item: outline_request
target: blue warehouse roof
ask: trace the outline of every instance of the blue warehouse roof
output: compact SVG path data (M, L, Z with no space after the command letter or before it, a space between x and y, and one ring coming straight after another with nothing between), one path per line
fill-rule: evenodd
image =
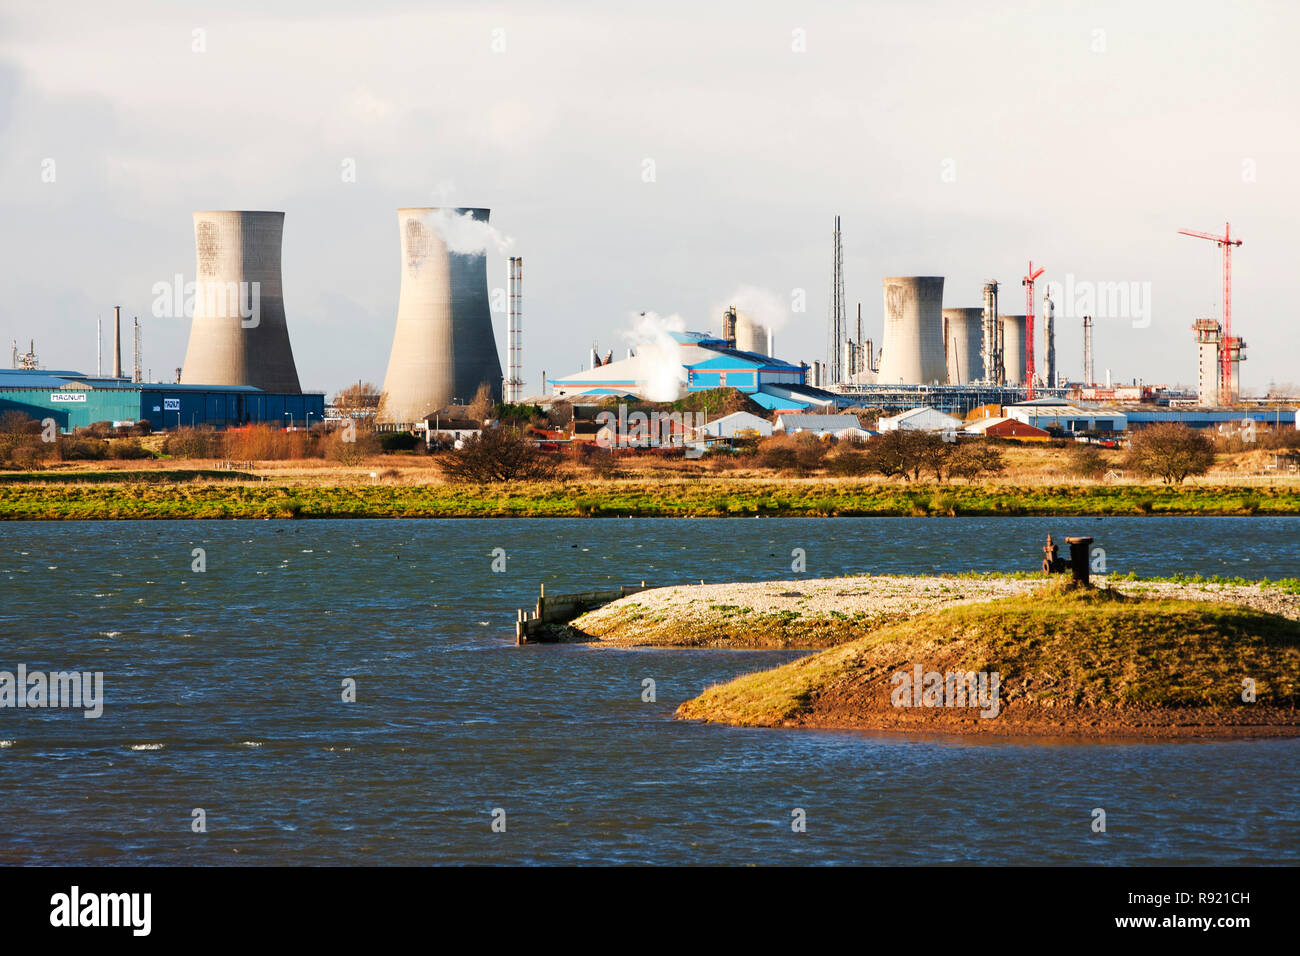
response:
M129 379L93 376L69 370L58 370L0 369L0 388L13 389L58 389L70 386L83 385L93 389L121 389L137 391L154 390L189 392L219 392L262 393L261 389L250 386L188 384L148 382L134 382Z
M801 367L761 354L732 349L710 347L710 351L716 352L717 356L704 361L689 364L684 367L692 370L715 369L751 368L771 371L792 372L802 372Z

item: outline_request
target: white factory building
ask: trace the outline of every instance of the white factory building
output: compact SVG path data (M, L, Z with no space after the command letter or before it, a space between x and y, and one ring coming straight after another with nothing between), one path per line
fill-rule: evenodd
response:
M867 433L861 429L859 419L853 414L796 414L782 414L776 418L775 430L789 434L808 433L821 437L864 437Z
M765 419L748 412L740 411L719 418L697 427L696 432L700 435L727 439L742 438L769 437L773 432L773 425Z
M898 430L907 430L937 432L951 432L963 427L963 421L940 411L930 406L920 406L893 416L879 418L877 427L882 432Z

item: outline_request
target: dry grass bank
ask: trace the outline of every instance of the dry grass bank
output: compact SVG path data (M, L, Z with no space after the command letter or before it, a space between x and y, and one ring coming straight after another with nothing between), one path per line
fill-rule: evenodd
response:
M752 726L895 730L1001 736L1192 737L1300 735L1300 623L1289 617L1232 604L1125 595L1116 591L1070 591L1056 587L1040 590L1031 601L1013 597L933 611L775 669L749 674L710 688L678 708L680 718ZM977 703L943 691L948 675L984 674L993 695ZM923 673L940 677L924 691L913 692L909 681ZM1242 700L1246 679L1253 680L1254 702Z

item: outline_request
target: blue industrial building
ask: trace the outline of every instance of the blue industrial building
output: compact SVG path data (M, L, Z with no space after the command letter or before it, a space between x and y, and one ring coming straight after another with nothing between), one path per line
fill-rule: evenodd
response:
M324 393L271 393L249 386L220 386L135 382L125 379L94 377L71 371L53 370L0 369L0 413L14 409L40 421L51 417L65 433L97 422L132 423L148 420L154 430L197 426L226 427L256 423L304 427L324 419Z
M837 401L834 394L806 384L807 367L788 363L770 356L731 347L726 340L703 333L676 332L669 333L678 346L672 360L681 364L680 376L663 367L670 358L662 348L644 347L639 353L624 360L606 362L588 370L554 380L553 395L570 399L616 397L643 398L660 387L666 375L680 383L682 392L694 392L720 388L736 388L762 407L773 410L796 411L833 406Z
M1130 428L1159 423L1176 422L1195 428L1217 428L1222 425L1239 424L1247 419L1263 425L1282 428L1300 428L1300 420L1294 407L1280 406L1269 408L1217 409L1194 408L1172 409L1143 409L1126 412Z

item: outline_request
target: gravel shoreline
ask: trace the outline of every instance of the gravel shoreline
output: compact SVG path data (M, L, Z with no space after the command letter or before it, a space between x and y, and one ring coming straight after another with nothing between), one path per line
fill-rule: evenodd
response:
M882 575L744 583L688 585L654 589L621 599L580 617L558 633L561 640L619 647L656 646L770 648L816 648L832 646L861 637L874 629L944 607L1032 593L1048 582L1046 578L926 576L886 576ZM1094 583L1131 595L1224 602L1300 620L1300 595L1258 585L1124 581L1108 582L1104 576L1094 576Z

